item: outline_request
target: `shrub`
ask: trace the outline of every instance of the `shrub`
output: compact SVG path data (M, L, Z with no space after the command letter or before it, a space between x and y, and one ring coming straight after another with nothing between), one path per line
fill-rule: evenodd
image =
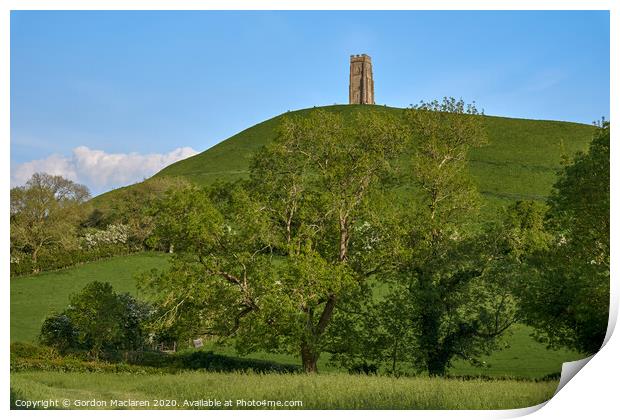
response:
M116 353L106 354L106 361L92 361L85 352L74 352L62 355L54 347L35 345L28 343L11 343L11 360L10 367L12 372L33 370L75 372L126 372L135 373L176 372L188 370L198 370L219 372L234 371L253 371L259 373L289 373L300 372L300 367L293 365L260 360L242 358L215 354L210 351L189 351L173 354L157 352L134 352L129 361L121 361Z
M109 224L105 230L100 230L94 229L84 235L84 244L90 249L95 248L102 245L127 244L129 236L129 229L127 225L121 224Z
M368 375L373 374L378 374L378 365L364 361L352 365L348 370L350 374L364 374Z
M47 318L42 325L39 339L42 344L53 346L62 352L65 352L71 348L75 348L77 344L77 340L78 336L77 331L70 318L65 313L53 315Z
M11 372L32 371L91 372L122 373L130 373L135 374L146 373L173 372L176 370L172 368L161 369L143 366L137 366L124 363L113 363L89 360L84 353L72 353L68 355L60 355L54 348L45 346L39 346L27 343L11 343L10 366Z
M262 373L272 372L281 373L287 373L300 372L301 368L299 366L262 360L252 359L216 354L211 351L197 350L199 351L186 351L174 354L170 354L155 352L144 352L137 354L132 363L144 366L160 368L169 367L184 370L203 370L220 372L229 371L252 371Z
M124 244L102 244L94 248L77 249L73 250L55 249L48 249L42 250L36 262L33 262L29 255L25 254L12 253L10 268L10 273L12 277L40 272L60 269L65 268L86 262L94 261L119 255L124 255L133 251Z
M129 351L142 349L148 335L144 329L144 325L153 312L149 305L138 301L128 294L116 294L109 283L91 282L79 293L70 297L70 304L62 313L53 315L47 318L42 325L40 336L40 342L54 347L61 351L82 349L90 352L95 358L99 357L102 351L125 350Z

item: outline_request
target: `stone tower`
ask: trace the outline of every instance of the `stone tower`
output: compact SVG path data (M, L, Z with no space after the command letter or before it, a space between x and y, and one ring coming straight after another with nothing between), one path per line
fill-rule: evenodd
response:
M365 54L359 55L350 55L350 75L349 98L349 104L375 104L374 97L374 85L373 78L371 57Z

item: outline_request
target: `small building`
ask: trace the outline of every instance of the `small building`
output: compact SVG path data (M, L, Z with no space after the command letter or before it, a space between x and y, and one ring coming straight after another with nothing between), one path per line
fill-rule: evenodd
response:
M350 55L350 74L349 97L349 104L375 104L374 95L374 86L371 57L365 54L359 55Z

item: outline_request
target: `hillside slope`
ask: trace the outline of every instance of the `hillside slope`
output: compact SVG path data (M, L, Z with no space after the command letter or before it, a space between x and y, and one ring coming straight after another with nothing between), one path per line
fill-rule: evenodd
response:
M470 158L471 172L482 194L490 202L497 204L508 200L527 199L544 199L549 193L560 165L562 155L572 156L578 151L586 150L593 132L593 126L568 122L518 119L488 116L484 118L490 141L488 145L472 151ZM304 116L316 108L310 108L279 115L249 128L199 154L166 167L154 176L182 176L200 185L208 185L218 181L230 181L247 176L249 162L253 153L275 138L278 125L287 116ZM385 112L399 115L404 109L367 105L336 105L319 108L341 114L347 119L352 119L354 112ZM114 193L110 192L96 198L97 202Z

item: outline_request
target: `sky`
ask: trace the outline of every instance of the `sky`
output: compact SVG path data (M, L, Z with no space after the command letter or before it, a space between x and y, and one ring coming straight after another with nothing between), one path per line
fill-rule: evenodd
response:
M182 11L12 11L11 16L11 186L23 185L33 172L42 171L60 175L87 185L94 195L147 178L169 164L202 151L248 127L289 110L348 102L349 55L364 53L372 56L376 103L399 107L448 96L473 101L489 115L592 123L610 115L609 13L605 11L394 11L256 12Z

